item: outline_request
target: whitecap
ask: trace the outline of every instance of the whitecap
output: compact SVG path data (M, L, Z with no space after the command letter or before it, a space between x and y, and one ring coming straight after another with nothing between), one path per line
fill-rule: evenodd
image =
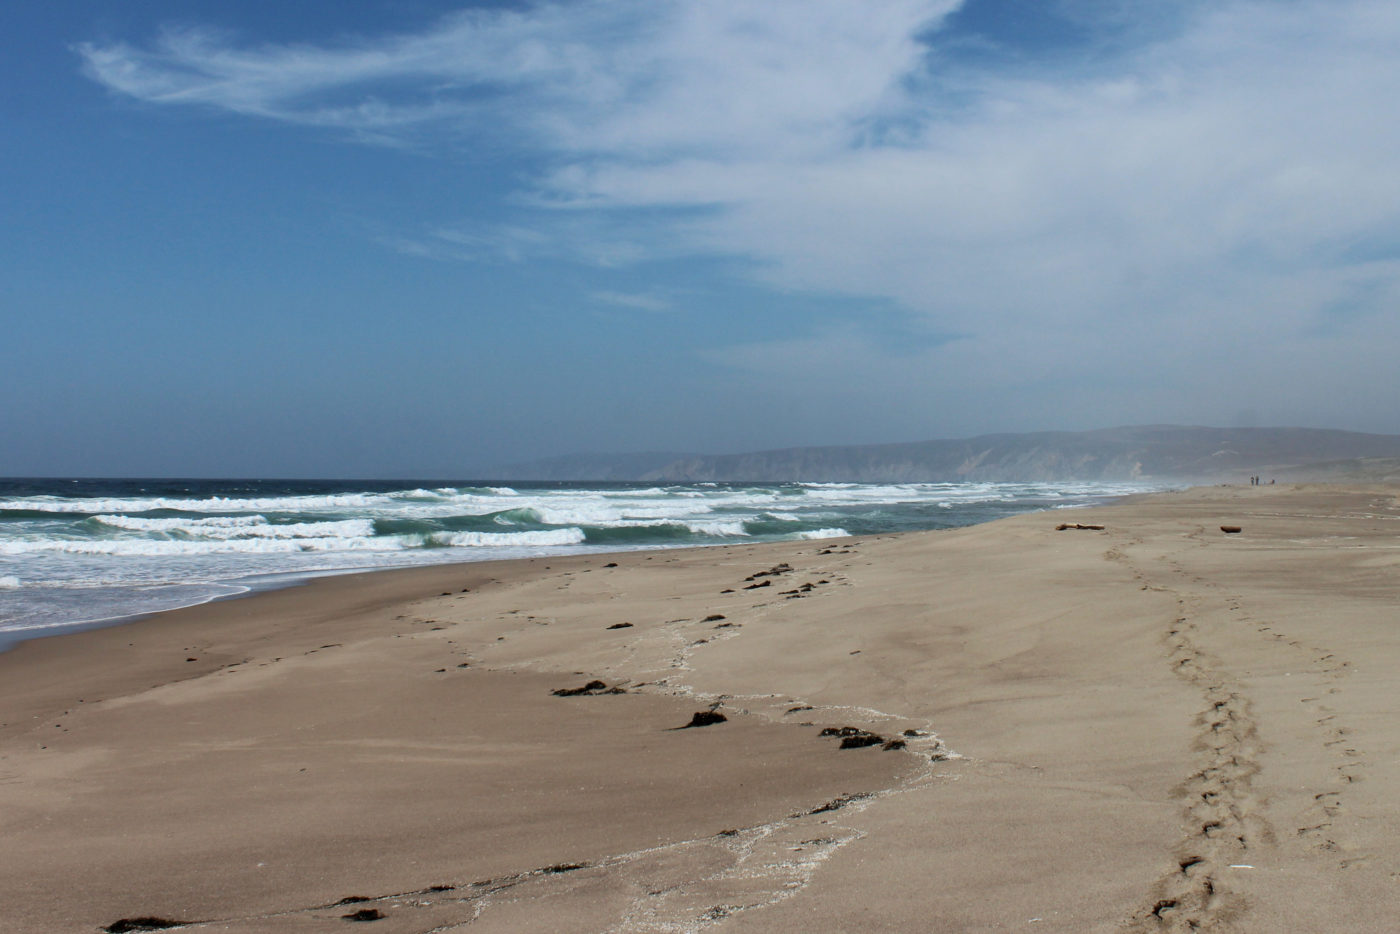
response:
M435 533L430 537L434 544L458 547L506 547L511 546L540 547L579 544L585 541L585 533L578 528L515 532L509 533L475 532Z
M695 534L716 536L741 537L749 535L742 521L716 521L707 522L687 522L682 524L688 529Z
M52 553L79 555L141 556L188 556L222 554L267 554L318 551L397 550L405 547L404 541L397 537L360 538L327 537L281 539L251 538L204 541L136 539L80 540L29 540L0 542L0 554L13 556Z
M112 527L128 530L147 531L190 531L198 529L233 528L245 528L256 525L265 525L269 521L261 515L245 516L218 516L202 518L147 518L122 515L98 515L93 517L93 521Z
M846 537L850 534L845 530L840 528L825 528L821 529L804 531L797 534L798 539L810 540L814 540L841 537Z
M368 538L374 535L373 521L369 519L352 519L333 521L272 524L263 516L188 518L151 518L103 515L94 517L95 521L111 527L132 531L184 534L194 539L221 540L259 538L272 539L343 538Z

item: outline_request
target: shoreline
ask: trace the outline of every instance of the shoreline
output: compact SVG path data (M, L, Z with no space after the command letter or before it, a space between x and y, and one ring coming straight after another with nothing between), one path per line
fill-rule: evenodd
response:
M12 845L0 859L0 894L24 931L89 930L141 915L201 923L192 929L241 932L337 929L351 909L382 912L386 930L735 930L960 930L1027 925L1058 931L1184 930L1188 922L1245 930L1384 931L1398 913L1400 778L1383 766L1400 739L1390 700L1400 638L1386 622L1400 602L1400 500L1395 487L1200 487L1074 510L1077 521L1106 529L1057 531L1054 510L937 532L461 563L340 575L17 645L0 655L0 800ZM681 729L706 710L726 716L714 725Z
M242 587L235 593L218 594L191 602L150 610L68 622L51 623L26 629L0 630L0 654L30 640L66 635L93 629L124 625L164 614L220 602L251 597L264 592L299 586L309 581L325 577L392 572L482 563L486 564L556 557L623 554L635 551L662 551L770 545L794 545L809 541L826 541L816 538L674 545L676 544L636 545L614 549L601 545L587 551L569 551L525 557L509 557L459 558L455 560L422 564L350 566L339 568L262 573L202 583L210 587ZM1154 490L1141 493L1106 495L1096 501L1070 506L1044 506L1027 512L1051 512L1062 509L1094 508L1164 491ZM876 533L882 535L916 534L923 532L950 531L964 526L942 528ZM180 584L168 580L165 584Z
M172 613L194 609L212 604L255 597L261 594L299 587L319 579L447 568L465 565L490 565L557 557L585 556L576 552L557 555L544 555L527 558L494 558L462 559L438 563L391 566L362 566L252 575L209 584L244 588L237 592L217 595L193 602L144 612L50 624L29 629L0 630L0 654L32 640L71 635L90 630L124 626ZM602 556L640 551L658 551L729 547L718 543L714 545L659 546L611 551L589 551L586 556ZM787 544L782 542L759 544Z
M967 524L1013 510L1124 492L1124 485L1069 484L1056 488L1033 484L915 485L908 488L774 484L753 488L597 488L597 484L544 489L388 489L382 484L346 494L344 484L312 482L294 490L278 480L164 489L126 481L109 481L96 491L108 498L75 497L55 482L44 490L22 489L7 503L20 511L7 520L2 563L13 569L0 572L0 638L10 641L87 624L107 624L223 597L269 578L559 554L745 543ZM869 514L871 493L892 498L878 514Z

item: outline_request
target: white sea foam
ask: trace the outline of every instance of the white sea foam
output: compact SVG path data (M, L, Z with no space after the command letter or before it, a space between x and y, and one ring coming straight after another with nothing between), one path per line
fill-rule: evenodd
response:
M646 503L608 501L592 499L563 504L544 504L531 506L526 511L542 524L558 526L580 525L600 527L615 526L621 527L650 520L682 520L712 511L710 506L691 501Z
M742 520L734 521L715 520L713 521L687 522L683 524L687 529L696 534L715 536L739 537L748 535Z
M267 524L266 518L260 515L248 516L218 516L202 518L146 518L121 515L98 515L93 517L93 521L116 528L146 531L161 531L205 529L222 529L245 528L250 526Z
M206 497L200 499L172 497L78 498L47 496L0 498L0 509L59 513L125 514L161 510L191 513L320 513L363 510L382 515L418 515L451 514L463 507L481 507L481 511L495 511L519 504L519 495L507 488L495 488L488 494L452 490L448 495L424 489L403 491L257 497Z
M850 534L845 530L840 528L823 528L825 529L810 530L797 533L798 539L812 540L842 537L846 537Z
M94 521L111 527L128 530L161 533L181 533L193 538L219 540L254 538L278 539L333 538L368 538L374 535L373 521L369 519L354 519L318 522L272 524L264 516L223 516L203 518L150 518L102 515L94 517Z
M338 495L266 497L258 498L212 497L201 499L189 499L166 497L137 498L75 499L41 496L0 500L0 509L63 513L88 513L117 514L158 510L224 513L249 512L308 512L344 509L371 508L391 503L395 494L361 493Z
M543 547L582 544L585 540L585 533L579 528L560 529L505 533L474 532L436 533L431 537L435 544L459 547Z
M0 589L18 589L21 585L21 581L16 576L0 576Z
M292 539L235 539L203 541L137 539L65 540L39 540L0 542L0 555L19 556L48 553L78 555L146 556L186 556L228 554L265 554L322 551L397 550L408 546L400 537L358 538L329 537Z
M442 489L436 490L430 490L419 488L402 492L394 495L405 500L420 500L437 501L442 499L446 496L451 496L456 494L456 490L451 490L444 493Z
M582 529L572 528L496 533L473 532L435 533L428 536L341 536L301 537L291 534L279 537L231 537L208 540L130 539L0 541L0 555L16 556L46 553L128 556L185 556L227 554L262 554L349 551L396 551L430 546L467 547L541 547L580 544L586 540ZM345 523L302 523L302 530L317 525L335 526L352 524L357 520L349 520Z

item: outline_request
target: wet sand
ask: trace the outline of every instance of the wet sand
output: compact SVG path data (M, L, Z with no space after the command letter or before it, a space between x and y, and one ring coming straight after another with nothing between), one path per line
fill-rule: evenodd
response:
M1307 486L1205 488L1093 509L1034 514L952 532L453 566L348 576L161 615L138 623L27 642L0 656L0 928L18 932L96 931L130 918L194 922L183 929L236 932L341 930L358 915L383 932L476 931L1392 931L1400 914L1400 691L1400 490ZM725 719L681 729L711 712ZM1105 528L1056 530L1065 521Z

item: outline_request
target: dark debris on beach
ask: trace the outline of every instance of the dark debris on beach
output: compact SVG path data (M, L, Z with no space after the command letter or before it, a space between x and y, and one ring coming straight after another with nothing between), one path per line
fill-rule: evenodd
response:
M554 696L564 697L573 696L592 696L604 694L623 694L628 692L625 688L618 686L610 686L600 680L595 679L588 682L583 686L575 688L566 688L556 689L550 693Z
M102 929L109 934L130 934L136 932L163 930L182 927L195 922L180 921L152 916L142 916L133 918L122 918Z
M348 921L357 922L367 922L380 920L385 917L384 913L378 909L374 908L365 908L343 915L342 918Z
M822 729L819 735L823 737L841 737L840 749L863 748L878 745L887 750L895 750L905 748L907 744L905 740L896 738L890 739L873 732L850 726L830 727Z

